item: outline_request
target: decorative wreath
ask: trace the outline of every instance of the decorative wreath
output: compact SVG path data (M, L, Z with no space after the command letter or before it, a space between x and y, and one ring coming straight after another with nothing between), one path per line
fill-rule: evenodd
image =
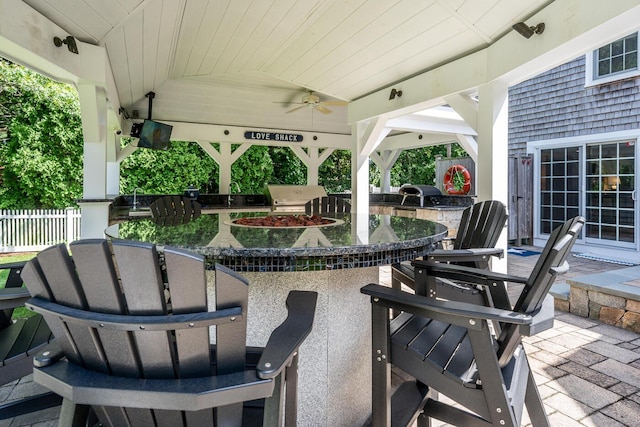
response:
M448 194L459 195L463 195L468 194L471 188L471 176L468 170L462 165L458 164L450 167L445 173L443 182L445 190Z

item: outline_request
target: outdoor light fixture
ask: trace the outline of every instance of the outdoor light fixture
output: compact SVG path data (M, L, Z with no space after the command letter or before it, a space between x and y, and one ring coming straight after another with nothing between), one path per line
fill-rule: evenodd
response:
M534 34L543 34L545 27L545 23L540 23L535 26L529 26L523 22L518 22L511 27L524 37L528 39Z
M77 54L79 53L78 50L76 42L73 36L67 36L66 38L62 39L58 37L54 37L53 41L54 41L55 46L60 47L64 44L66 44L70 52Z
M389 98L389 100L394 100L397 96L398 98L402 96L402 90L397 90L394 88L392 88Z

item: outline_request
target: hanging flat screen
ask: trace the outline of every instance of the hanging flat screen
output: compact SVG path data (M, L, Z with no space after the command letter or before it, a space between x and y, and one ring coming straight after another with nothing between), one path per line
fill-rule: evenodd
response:
M141 129L138 143L138 147L154 149L167 150L170 145L170 138L172 130L172 126L146 119L144 122Z

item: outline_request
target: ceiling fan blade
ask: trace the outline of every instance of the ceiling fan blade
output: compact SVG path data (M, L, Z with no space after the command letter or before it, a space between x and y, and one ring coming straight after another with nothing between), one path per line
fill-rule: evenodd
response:
M324 101L320 103L321 105L330 106L344 106L348 105L348 102L347 101L335 100L327 100L329 101Z
M306 106L308 105L305 104L301 105L290 110L286 111L286 113L290 113L303 108L308 107Z
M327 108L324 105L318 104L314 106L314 110L315 109L325 114L328 114L332 112L333 111Z

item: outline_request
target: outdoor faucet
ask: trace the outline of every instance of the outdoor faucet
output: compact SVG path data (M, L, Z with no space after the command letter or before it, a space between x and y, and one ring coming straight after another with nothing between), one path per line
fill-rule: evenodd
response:
M135 188L133 194L133 210L136 210L139 202L137 200L137 193L138 191L142 192L143 190L140 188Z
M231 204L233 200L232 195L233 187L235 186L237 193L240 193L241 191L238 183L236 182L230 182L228 188L228 206L231 206Z

